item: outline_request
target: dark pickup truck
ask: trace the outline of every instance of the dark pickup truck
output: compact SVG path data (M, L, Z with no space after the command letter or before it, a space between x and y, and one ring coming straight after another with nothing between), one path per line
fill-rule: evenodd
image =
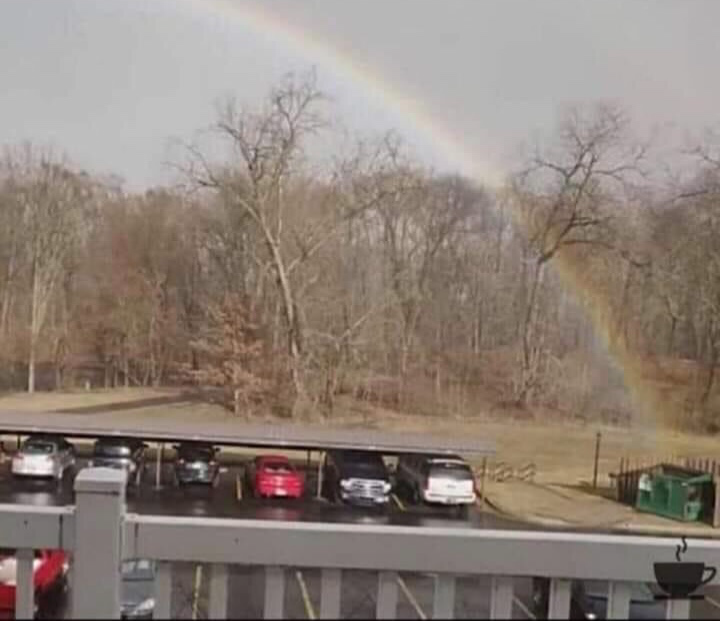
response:
M340 501L355 504L375 506L382 506L388 504L391 485L387 469L380 455L369 451L349 450L341 450L327 452L323 470L323 496L335 502Z

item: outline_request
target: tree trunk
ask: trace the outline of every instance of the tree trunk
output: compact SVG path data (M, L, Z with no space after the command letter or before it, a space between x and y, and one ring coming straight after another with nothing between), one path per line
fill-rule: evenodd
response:
M674 350L675 335L677 324L677 318L673 315L671 315L671 320L667 346L667 354L671 356Z
M704 407L706 406L712 391L714 385L717 367L720 357L720 349L714 339L711 339L710 346L710 358L707 371L707 376L705 386L700 401L701 405Z
M237 387L233 392L233 401L234 413L236 417L240 416L242 411L241 404L241 390Z
M64 377L63 367L60 365L56 365L55 370L55 390L58 391L63 388L63 375Z
M13 242L11 249L6 272L5 283L3 290L2 304L0 308L0 339L8 333L10 314L13 301L13 291L15 276L16 248L15 238Z
M35 393L35 371L37 343L39 335L40 323L40 311L39 307L40 303L40 284L38 278L36 266L33 261L32 272L32 287L31 310L30 341L28 368L28 393Z
M36 340L32 335L31 337L30 350L29 354L28 369L28 393L33 394L35 391L35 362Z
M129 388L130 381L129 364L129 359L128 355L126 341L124 337L122 347L122 362L123 366L124 386L125 388Z
M525 315L523 323L523 333L522 337L523 349L523 353L521 373L521 379L517 403L522 407L526 406L529 401L532 384L534 383L536 371L534 349L535 308L537 301L537 295L542 279L544 265L543 261L537 260L534 268L530 292L527 303Z
M287 344L291 367L291 379L297 397L303 397L305 393L300 367L301 363L301 355L302 329L298 315L292 287L279 248L272 238L269 231L265 231L266 241L272 256L278 283L280 290L287 331Z

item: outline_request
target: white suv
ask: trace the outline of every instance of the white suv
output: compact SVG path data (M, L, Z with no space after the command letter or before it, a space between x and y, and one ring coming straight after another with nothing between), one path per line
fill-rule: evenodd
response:
M399 457L396 473L396 480L399 489L407 492L414 503L418 504L422 502L456 506L463 507L474 504L476 500L474 475L466 462L457 456L439 456L403 455Z

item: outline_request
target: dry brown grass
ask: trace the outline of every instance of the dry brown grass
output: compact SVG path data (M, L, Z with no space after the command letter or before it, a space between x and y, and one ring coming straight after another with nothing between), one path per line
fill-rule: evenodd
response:
M668 430L659 425L640 424L627 428L556 421L521 420L511 417L500 419L484 413L475 418L444 416L417 416L402 414L363 403L344 400L332 418L322 424L351 427L362 433L363 428L385 429L400 432L416 432L460 437L473 436L494 441L497 448L497 459L517 467L533 462L538 466L538 481L573 484L591 479L596 431L602 432L600 472L606 482L608 472L615 471L621 457L650 461L673 455L696 457L720 458L719 442L716 437ZM8 395L0 398L0 410L41 411L128 402L178 394L179 391L147 389L118 389L87 392L23 394ZM177 403L127 409L92 415L120 417L126 423L147 418L166 419L169 425L186 420L222 420L231 416L218 405L187 401ZM253 420L273 421L270 415Z
M22 411L49 411L70 408L98 406L107 404L126 403L146 399L180 394L180 390L170 389L138 388L96 389L89 391L82 390L57 392L38 392L33 394L21 393L8 393L0 396L0 409Z

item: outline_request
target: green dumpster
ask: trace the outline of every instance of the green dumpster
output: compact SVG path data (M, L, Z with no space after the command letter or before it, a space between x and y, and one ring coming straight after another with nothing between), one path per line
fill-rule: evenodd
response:
M669 465L661 465L656 471L642 474L639 478L636 505L638 510L655 514L683 521L697 521L703 516L704 499L708 498L707 490L712 484L712 475L710 474Z

